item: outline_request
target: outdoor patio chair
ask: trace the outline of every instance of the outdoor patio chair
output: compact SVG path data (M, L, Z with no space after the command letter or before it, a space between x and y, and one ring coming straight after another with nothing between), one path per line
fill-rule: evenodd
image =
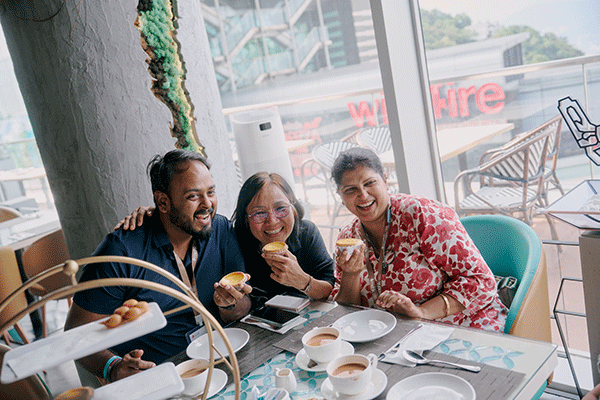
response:
M392 150L391 132L388 126L379 126L377 127L373 127L365 128L359 131L357 137L357 141L360 146L369 148L374 151L378 155ZM385 168L385 172L387 176L388 187L391 193L396 193L399 191L397 178L395 168Z
M562 117L559 115L530 131L519 134L501 147L488 150L484 152L480 159L480 165L492 159L507 149L512 147L548 130L554 133L549 138L548 150L546 157L546 164L544 170L544 186L542 194L542 199L545 206L548 206L548 192L551 184L564 195L564 191L556 174L557 165L561 135ZM481 176L481 185L485 185L485 178Z
M546 259L541 240L530 226L514 218L501 215L478 215L461 218L461 222L493 273L498 276L506 277L511 276L517 278L518 286L510 307L505 326L504 333L526 338L544 341L552 343ZM546 381L533 399L538 399L547 385Z
M335 191L331 179L331 171L334 161L341 152L350 148L358 147L358 144L350 142L334 141L315 146L312 151L312 157L304 161L301 166L301 180L305 202L308 203L308 190L315 188L324 188L326 192L326 196L327 211L332 220L332 226L342 204L335 200ZM333 210L330 208L333 204ZM309 178L312 182L308 182Z
M22 213L25 213L40 210L35 199L26 196L26 193L24 185L22 181L2 181L0 184L0 206L10 207L16 209ZM0 171L6 171L17 168L14 161L10 158L0 159Z
M70 258L64 237L61 229L36 241L25 250L22 256L22 263L26 275L30 278L54 266L62 263ZM69 277L64 274L55 274L37 283L29 289L30 293L40 297L63 287L70 286L72 283ZM46 305L42 305L41 309L42 329L43 337L47 337L47 322ZM72 298L70 295L67 299L70 308L72 302Z
M392 149L391 133L388 126L379 126L377 127L373 127L365 128L359 131L357 137L357 141L359 145L372 149L375 153L380 154Z
M537 130L535 135L511 141L509 145L490 156L489 160L480 165L476 168L464 171L458 174L454 181L455 209L460 216L471 214L494 214L517 215L530 226L532 222L532 215L534 207L541 204L544 191L544 174L550 139L556 133L551 129ZM463 199L460 198L462 184L463 188Z

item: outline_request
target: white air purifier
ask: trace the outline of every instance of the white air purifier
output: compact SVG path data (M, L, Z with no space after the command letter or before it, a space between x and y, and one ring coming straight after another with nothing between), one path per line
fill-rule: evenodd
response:
M290 159L285 140L284 132L280 116L276 111L265 109L232 114L230 118L236 143L239 164L243 181L255 173L261 171L280 174L293 188L295 183Z

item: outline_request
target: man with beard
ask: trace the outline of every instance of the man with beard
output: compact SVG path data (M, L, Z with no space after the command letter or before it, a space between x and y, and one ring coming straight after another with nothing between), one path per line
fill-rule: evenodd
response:
M198 153L174 149L163 156L155 156L148 165L147 171L150 178L157 212L135 231L116 230L108 235L92 255L111 255L126 256L150 262L177 276L195 291L205 307L225 323L245 316L251 306L247 295L253 289L244 283L239 290L230 286L221 287L217 282L229 272L245 270L242 256L230 222L223 216L216 214L217 202L214 182L209 171L210 163ZM120 379L155 365L185 349L187 345L186 335L198 327L192 310L188 309L167 316L168 325L163 329L84 358L78 361L89 371L109 381ZM128 299L157 303L163 312L180 307L182 303L168 295L147 289L121 286L112 286L80 292L76 294L65 325L66 330L110 315ZM176 285L162 275L138 266L119 263L103 263L86 266L80 281L120 277L141 279L165 285L181 291Z

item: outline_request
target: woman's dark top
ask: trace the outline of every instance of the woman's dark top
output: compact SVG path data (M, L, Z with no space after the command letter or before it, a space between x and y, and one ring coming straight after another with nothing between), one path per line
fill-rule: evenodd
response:
M335 281L334 276L334 262L328 253L320 233L314 223L303 219L297 224L286 242L290 252L296 256L299 265L307 274L311 275L313 279L327 281L333 286ZM293 287L285 286L270 278L271 268L262 257L259 241L253 237L249 238L237 237L240 245L246 268L246 272L251 275L250 285L254 288L259 288L267 293L255 293L270 298L278 294L288 293L295 294L303 294Z

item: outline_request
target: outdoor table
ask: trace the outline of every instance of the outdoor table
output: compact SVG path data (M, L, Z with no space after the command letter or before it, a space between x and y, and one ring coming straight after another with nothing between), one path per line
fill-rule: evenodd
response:
M46 180L46 173L44 167L32 167L30 168L19 168L6 171L0 171L0 181L18 181L22 182L28 180L40 180L44 194L46 198L46 204L50 207L52 202L51 197L51 192Z
M0 223L0 246L8 246L17 251L22 250L41 238L62 228L57 214L55 210L40 210L40 211L9 220Z
M462 171L468 167L465 152L503 133L508 132L514 128L514 124L509 123L498 124L439 129L437 132L438 147L441 161L444 162L458 155L460 168ZM395 162L393 152L394 151L390 150L379 155L384 167L393 167Z
M394 384L410 376L427 372L445 372L465 378L475 388L478 400L493 399L530 399L551 374L557 363L557 345L525 339L513 336L453 326L454 330L450 337L425 355L430 358L464 363L482 366L482 371L476 373L435 365L421 365L414 368L380 362L377 367L386 374L388 381L386 388L376 399L386 399L387 393ZM298 380L298 386L292 394L294 399L324 398L319 389L327 377L326 372L310 372L302 369L295 363L295 354L302 349L301 339L303 334L314 327L327 326L343 316L365 308L343 305L339 305L327 312L307 315L308 321L297 329L292 329L284 335L240 322L235 322L229 326L245 329L250 335L249 342L236 353L242 378L241 386L242 398L249 395L255 385L263 392L275 385L275 368L291 368ZM378 339L364 343L352 343L356 353L367 355L371 353L378 355L384 352L418 324L435 324L435 322L412 320L396 316L397 324L393 331ZM225 400L234 399L235 388L230 372L225 369L228 374L228 384L211 399ZM184 352L169 360L176 364L188 358Z

